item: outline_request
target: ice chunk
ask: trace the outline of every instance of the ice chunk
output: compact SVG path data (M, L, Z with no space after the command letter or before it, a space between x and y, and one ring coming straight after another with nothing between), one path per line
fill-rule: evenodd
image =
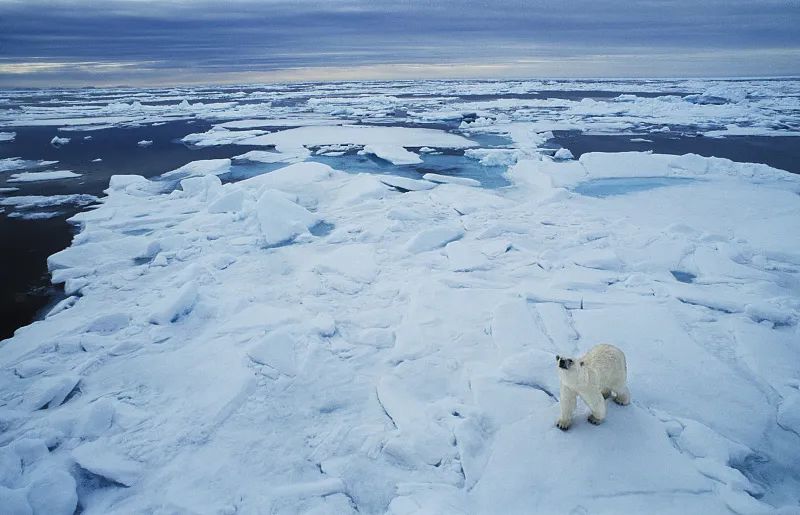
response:
M31 410L43 409L56 407L62 404L69 395L77 388L81 377L70 375L60 377L39 379L32 389L27 393L25 403Z
M233 213L241 211L245 196L243 191L239 190L233 190L219 197L208 205L208 213L222 213L229 212Z
M87 443L73 449L72 456L80 467L98 476L127 487L133 486L139 478L143 470L142 464L119 454L105 442L98 440L93 442Z
M284 194L276 190L265 190L256 204L256 212L262 234L267 245L274 245L289 242L299 235L307 232L308 228L321 221L318 217L301 206L287 199Z
M36 479L30 484L27 496L28 501L33 510L34 515L73 515L77 507L78 499L76 489L77 485L72 476L63 470L47 470L40 473Z
M56 146L56 147L65 145L69 143L70 142L70 138L55 136L50 141L51 145Z
M460 239L464 234L464 230L459 227L436 227L436 228L425 230L417 234L407 243L406 248L410 253L416 253L428 251L443 247L453 241Z
M190 280L175 292L170 293L162 300L160 304L153 312L150 316L150 322L156 324L163 325L175 322L182 317L190 313L194 307L198 296L198 286L196 281Z
M154 141L150 140L141 140L136 144L140 147L147 147L152 145Z
M9 142L14 140L16 136L16 132L0 132L0 142Z
M518 160L519 151L514 149L467 149L464 154L465 157L478 160L481 165L486 166L511 166Z
M79 177L82 175L68 170L59 170L55 171L35 172L24 172L10 175L12 176L6 182L30 182L52 180Z
M311 153L303 147L295 147L291 149L284 148L282 152L261 151L257 150L250 151L244 154L238 155L233 158L236 161L245 161L267 163L292 162L303 161Z
M126 327L130 322L130 316L126 313L110 313L100 316L92 321L87 328L87 332L90 332L104 334L112 334Z
M487 257L473 244L468 244L461 240L448 243L445 248L450 265L451 270L464 272L481 269L487 265L488 261Z
M90 405L89 409L85 413L77 429L78 436L85 438L96 438L102 435L111 427L116 410L110 399L99 399Z
M109 190L114 191L124 191L129 193L135 191L142 190L150 185L150 181L143 177L138 175L112 175L109 180Z
M23 438L13 442L11 446L14 452L21 461L23 469L32 469L34 464L46 457L50 453L44 440L37 438Z
M433 173L427 173L423 175L423 179L434 182L441 183L448 183L466 186L481 186L481 183L477 180L469 178L444 175Z
M422 159L416 154L407 150L401 146L386 144L367 144L361 152L368 154L372 154L379 158L390 162L396 165L400 165L417 164L422 163Z
M13 489L0 485L0 507L2 507L4 515L34 515L31 507L27 500L27 490L22 488L18 489Z
M231 159L219 159L201 160L193 161L174 170L161 174L165 177L180 176L185 176L190 177L195 176L214 175L218 175L226 173L230 170L231 163Z
M0 172L12 171L25 169L38 168L55 164L59 161L35 161L25 160L18 157L12 157L10 158L0 158Z
M320 261L315 267L316 270L328 273L336 273L357 281L367 283L374 281L378 273L378 267L375 260L375 250L373 246L368 244L353 244L342 246L329 253L322 255Z
M432 182L391 175L382 175L378 177L380 181L387 185L403 190L410 191L420 191L434 188L436 184Z
M560 160L561 161L574 159L574 156L570 150L566 148L559 148L552 157L556 160Z
M247 351L248 356L257 363L269 366L281 373L287 375L292 376L296 374L295 338L286 330L280 329L271 332L262 340L253 347Z
M210 175L199 177L193 177L181 180L180 185L185 194L189 196L197 197L201 200L205 201L214 196L221 190L222 186L221 180L215 175Z

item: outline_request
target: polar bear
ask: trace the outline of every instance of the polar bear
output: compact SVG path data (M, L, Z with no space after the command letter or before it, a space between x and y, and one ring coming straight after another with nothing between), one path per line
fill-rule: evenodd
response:
M617 404L626 405L630 403L630 393L626 385L626 361L624 353L616 347L606 344L601 344L593 347L582 357L576 360L571 358L556 356L560 381L560 403L561 413L556 426L565 431L571 426L573 412L576 407L576 396L580 396L592 411L587 420L593 424L600 424L606 416L606 408L605 399L614 394L614 400Z

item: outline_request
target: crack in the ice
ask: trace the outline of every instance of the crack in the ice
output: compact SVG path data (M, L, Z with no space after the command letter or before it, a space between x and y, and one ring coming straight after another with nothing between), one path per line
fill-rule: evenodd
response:
M607 493L595 494L594 498L611 498L628 496L643 495L668 494L672 495L677 494L699 495L704 494L711 493L713 489L701 489L675 488L677 489L653 490L632 490Z
M515 385L523 387L535 389L541 391L547 395L555 401L558 401L557 397L550 390L544 386L538 383L521 380L512 380L502 379L501 381L506 383Z
M377 402L386 416L390 421L395 429L398 429L398 426L395 421L393 417L391 416L386 408L380 398L380 395L377 388L375 390Z

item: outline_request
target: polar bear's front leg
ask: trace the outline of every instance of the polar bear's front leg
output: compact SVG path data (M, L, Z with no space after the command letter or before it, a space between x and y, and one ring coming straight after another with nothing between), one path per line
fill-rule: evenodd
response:
M596 425L602 423L606 415L606 407L605 400L600 391L593 391L581 396L591 410L591 414L588 418L589 422Z
M572 415L576 407L576 401L577 397L575 391L567 387L562 384L560 388L560 411L561 409L560 417L556 424L558 428L565 431L570 427L572 419Z

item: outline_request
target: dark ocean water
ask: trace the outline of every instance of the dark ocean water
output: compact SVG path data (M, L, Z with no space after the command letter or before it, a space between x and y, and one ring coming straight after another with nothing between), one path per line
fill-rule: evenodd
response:
M105 129L90 131L58 131L52 127L24 127L12 129L17 134L14 142L0 142L0 158L15 157L31 160L59 161L52 169L67 169L84 175L78 178L36 182L0 184L4 187L16 187L20 190L7 195L54 195L83 193L101 196L111 176L117 174L134 174L150 177L172 170L192 161L202 159L228 158L255 148L244 146L219 146L203 148L191 148L177 141L188 133L207 131L211 124L199 121L194 123L174 122L155 126ZM30 220L8 217L11 208L0 214L0 240L3 244L0 260L0 339L10 337L17 328L27 324L45 313L62 292L61 288L50 284L46 263L48 256L65 248L70 244L76 228L65 220L80 210L75 206L65 205L58 208L60 215L50 219ZM72 138L70 143L57 148L49 143L55 135ZM136 144L142 140L153 140L151 147L141 147ZM14 171L0 174L1 182ZM92 161L101 157L100 163Z
M51 169L67 169L83 175L79 178L43 182L3 184L8 172L0 176L0 186L20 187L19 191L0 195L47 195L84 193L101 196L112 174L134 174L153 177L199 159L229 158L257 148L235 145L192 148L178 141L186 134L207 131L214 124L199 120L170 122L162 125L112 128L88 131L59 131L53 127L14 127L15 141L0 143L0 158L15 157L32 160L59 160ZM0 257L0 339L11 336L15 330L43 315L61 294L60 288L51 286L45 258L69 245L75 230L66 220L80 209L73 206L62 206L57 217L40 220L28 220L7 217L11 208L0 214L0 240L4 243ZM576 158L587 152L651 151L678 155L688 153L729 158L735 161L763 163L795 173L800 173L800 137L748 137L710 138L693 135L691 131L649 134L644 136L618 135L595 135L556 131L548 146L569 148ZM416 178L427 172L478 179L487 187L502 187L508 183L502 176L503 167L485 167L465 157L461 151L447 151L441 154L423 156L424 164L397 167L371 156L361 156L352 151L343 157L314 156L310 159L353 172L391 173ZM275 169L285 165L251 163L234 166L231 173L221 176L226 181L238 180ZM619 92L542 92L540 97L568 98L618 96ZM482 146L502 146L509 143L505 138L488 135L476 138ZM448 124L409 123L404 126L450 129L457 127L458 121ZM57 148L49 143L54 136L71 138L70 143ZM140 140L153 140L153 145L143 147L136 145ZM630 141L638 136L652 141Z

